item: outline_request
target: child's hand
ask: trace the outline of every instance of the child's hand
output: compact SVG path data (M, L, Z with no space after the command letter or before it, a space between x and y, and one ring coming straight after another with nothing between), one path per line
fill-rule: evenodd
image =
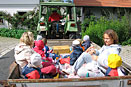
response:
M88 53L92 55L95 54L95 50L94 49L90 49L90 51Z
M93 55L92 54L92 59L95 61L97 61L98 57L99 56Z
M90 46L85 52L88 52L92 49L94 49L94 46Z
M65 69L67 69L71 67L70 64L65 63Z
M81 66L86 67L87 64L86 63Z
M74 71L74 75L77 75L77 71Z

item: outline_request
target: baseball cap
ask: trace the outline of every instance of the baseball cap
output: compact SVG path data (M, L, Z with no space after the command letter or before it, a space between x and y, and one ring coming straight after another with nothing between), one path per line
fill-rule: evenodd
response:
M83 41L85 41L89 40L89 36L87 35L86 34L83 38Z
M37 35L37 40L42 40L42 36L41 35Z
M72 42L72 46L75 46L80 44L81 43L77 40L75 40Z

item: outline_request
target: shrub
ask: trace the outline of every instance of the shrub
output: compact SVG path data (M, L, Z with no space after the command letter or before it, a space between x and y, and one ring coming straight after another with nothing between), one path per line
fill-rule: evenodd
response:
M9 13L1 11L0 12L0 18L4 19L4 20L8 21L9 24L11 24L11 29L24 28L24 29L28 28L30 30L36 30L39 18L38 12L40 11L36 10L36 7L33 11L29 11L23 15L21 15L17 13L15 13L12 17Z
M131 38L129 39L128 40L123 42L122 45L130 45L131 47Z
M124 16L120 19L112 19L110 20L104 17L100 17L102 18L95 20L97 21L91 21L90 20L89 25L90 26L86 27L86 31L84 33L83 30L85 29L82 29L82 36L87 35L85 34L89 35L91 40L97 44L101 46L103 45L103 35L104 31L108 29L112 29L117 32L119 38L119 42L121 45L125 41L129 40L130 43L130 30L131 28L129 24L129 20L125 17L127 16ZM127 41L126 43L128 43Z
M25 32L29 30L21 29L12 29L0 28L0 36L7 37L15 38L20 39L21 35ZM35 39L37 35L37 31L31 30L31 32L33 32Z

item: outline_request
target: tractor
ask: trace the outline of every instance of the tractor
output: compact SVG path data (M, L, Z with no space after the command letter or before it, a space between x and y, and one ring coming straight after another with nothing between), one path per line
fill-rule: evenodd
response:
M39 33L40 34L44 37L45 37L49 39L75 39L76 37L76 32L78 31L77 27L76 18L76 9L74 4L73 3L63 2L44 2L41 0L40 0L39 9L39 20L37 28L37 30ZM61 21L56 21L50 22L48 21L49 17L54 9L55 10L63 17L59 20Z

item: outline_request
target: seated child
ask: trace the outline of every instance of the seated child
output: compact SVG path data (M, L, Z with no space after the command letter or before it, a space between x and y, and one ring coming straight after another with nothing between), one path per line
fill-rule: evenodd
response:
M83 37L83 41L82 46L84 46L85 51L91 46L91 42L89 37L90 36L86 35Z
M78 40L80 42L80 46L83 50L84 53L85 50L84 46L82 46L82 40L80 39L75 39Z
M47 58L45 54L45 51L41 50L44 48L44 44L42 40L37 40L39 41L35 41L35 44L34 51L40 54L42 58L42 61L46 62L44 61L48 61L52 62L52 59Z
M25 79L38 79L43 78L43 76L41 72L41 69L39 69L43 67L41 63L42 63L41 56L37 53L35 53L31 55L30 63L25 66L22 70L22 75L24 75Z
M83 50L80 46L80 43L77 39L73 41L72 44L72 49L73 47L71 54L70 55L66 55L67 58L64 58L60 59L60 63L63 64L64 64L64 66L62 70L65 74L66 73L71 74L72 73L72 67L79 56L82 54ZM65 56L64 55L64 57L65 57ZM69 76L70 76L70 75L69 74ZM71 76L72 76L73 75L71 75Z
M42 50L44 51L45 55L46 58L55 60L58 56L59 57L57 54L53 53L53 49L49 49L49 47L47 45L47 40L48 39L44 38L42 40L44 43L44 48Z
M125 72L121 66L122 65L122 61L121 57L117 54L110 54L108 57L108 66L109 66L107 70L105 75L108 76L124 76L125 74Z
M41 35L37 35L37 37L35 41L34 42L33 49L35 46L36 41L42 40L43 37Z
M44 44L42 40L37 40L39 41L35 41L35 44L34 51L40 54L43 60L44 56L45 57L44 51L41 50L44 48Z
M64 57L60 59L60 63L62 64L67 63L71 65L72 66L79 56L82 54L83 50L80 46L80 43L77 39L72 42L72 46L71 53L69 55L65 55Z
M44 38L42 40L44 44L44 48L42 50L45 52L46 58L49 57L49 54L52 53L53 50L50 50L48 46L47 45L47 40L48 39Z
M34 51L35 51L41 55L42 59L43 63L42 61L43 68L41 70L42 73L45 74L52 74L52 75L56 74L56 68L54 64L53 63L52 59L46 58L45 53L42 49L44 48L44 42L41 40L39 40L35 42L35 44Z
M74 40L72 43L73 51L70 55L70 65L73 65L77 59L82 53L83 51L81 47L80 46L80 42L78 40Z

